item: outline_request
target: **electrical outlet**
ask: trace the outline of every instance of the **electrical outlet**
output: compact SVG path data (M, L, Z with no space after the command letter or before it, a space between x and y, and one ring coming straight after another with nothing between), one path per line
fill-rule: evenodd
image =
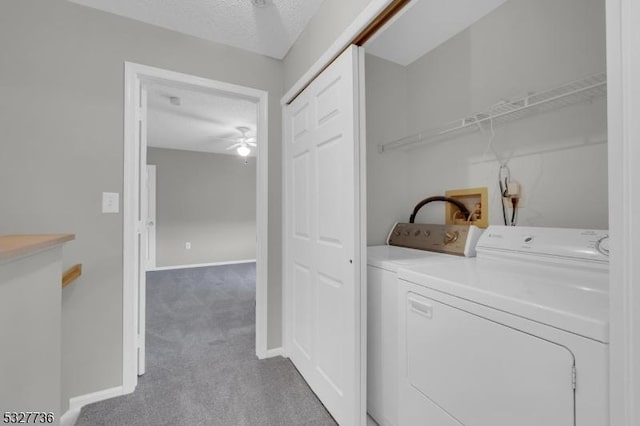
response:
M523 197L523 193L521 189L518 198L518 203L517 207L518 209L526 207L525 206L525 197ZM512 206L511 198L509 197L503 197L502 201L507 208L511 208Z
M506 191L508 196L512 198L519 197L521 193L521 188L519 183L515 181L514 181L507 183L507 189Z
M505 192L505 196L503 196L502 201L506 208L512 208L513 204L511 199L517 198L518 202L517 204L517 208L523 208L524 206L523 194L522 187L519 182L515 181L510 181L507 185Z
M191 244L190 242L186 242L185 245L185 249L190 250L191 248Z

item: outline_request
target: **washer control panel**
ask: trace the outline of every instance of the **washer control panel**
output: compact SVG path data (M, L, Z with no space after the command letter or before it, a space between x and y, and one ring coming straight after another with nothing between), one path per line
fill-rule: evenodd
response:
M475 256L475 245L482 232L482 230L474 226L454 225L421 224L411 223L396 223L389 235L387 242L389 245L442 253L471 257Z

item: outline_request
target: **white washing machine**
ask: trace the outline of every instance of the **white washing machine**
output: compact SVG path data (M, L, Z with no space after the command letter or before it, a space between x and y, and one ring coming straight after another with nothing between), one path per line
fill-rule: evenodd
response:
M477 257L452 264L417 265L399 269L400 387L399 424L409 426L607 426L608 422L608 239L607 231L513 227L489 227L477 244Z
M435 263L461 261L466 256L474 256L476 243L482 231L478 227L413 224L400 223L395 225L390 234L386 245L368 247L367 292L367 412L381 426L396 426L398 409L398 297L396 272L398 268L421 265L426 267Z

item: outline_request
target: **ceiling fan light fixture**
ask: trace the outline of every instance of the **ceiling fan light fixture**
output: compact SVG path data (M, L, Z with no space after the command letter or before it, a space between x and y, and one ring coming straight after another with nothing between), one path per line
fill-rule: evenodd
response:
M249 155L251 151L251 149L245 145L242 145L238 147L236 151L237 151L238 155L245 157Z

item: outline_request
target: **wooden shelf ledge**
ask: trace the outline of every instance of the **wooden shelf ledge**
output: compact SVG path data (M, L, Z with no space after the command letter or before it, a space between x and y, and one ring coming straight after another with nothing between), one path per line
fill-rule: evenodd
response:
M64 288L81 276L82 272L82 264L76 264L64 272L61 281L62 288Z
M73 240L76 237L72 234L29 234L25 235L0 235L0 260L7 260L31 254L37 251L41 250Z

